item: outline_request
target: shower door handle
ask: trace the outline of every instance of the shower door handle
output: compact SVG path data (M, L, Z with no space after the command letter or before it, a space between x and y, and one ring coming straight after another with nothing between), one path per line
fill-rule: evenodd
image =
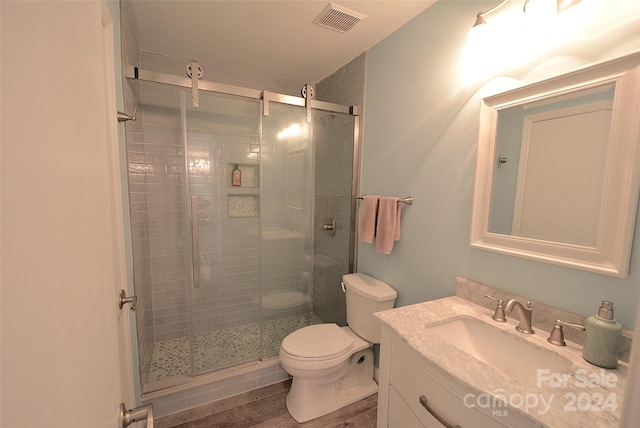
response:
M200 284L200 258L199 249L198 216L198 195L192 195L191 198L192 233L192 266L193 284L194 288L199 288Z

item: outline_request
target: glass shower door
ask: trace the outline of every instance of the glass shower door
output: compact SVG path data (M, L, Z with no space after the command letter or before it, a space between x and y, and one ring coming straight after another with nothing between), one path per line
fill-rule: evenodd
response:
M260 154L260 100L213 94L200 94L199 109L191 107L191 93L185 92L183 98L182 118L185 147L185 167L187 171L187 203L190 207L186 230L191 232L187 240L191 249L192 273L190 288L190 338L192 375L261 359L261 311ZM239 181L231 181L235 170L240 176Z
M261 278L263 294L263 358L277 356L281 342L288 334L310 323L311 305L310 293L313 276L313 239L312 226L313 204L313 163L312 126L306 120L306 107L269 102L269 116L263 116L263 136L261 169L262 181L261 208L262 256L262 273Z
M355 181L354 174L354 155L357 151L354 129L356 129L356 115L318 110L314 112L314 163L315 175L314 249L313 312L316 317L327 323L335 323L341 326L347 326L345 296L340 286L343 275L354 271L355 255L355 215L357 211L353 191ZM327 233L322 226L335 222L334 233Z
M187 203L190 208L190 218L186 219L193 268L190 289L190 339L192 375L276 356L283 338L292 332L309 324L311 316L311 285L313 278L313 160L312 125L306 121L306 108L271 102L269 116L263 116L260 100L213 94L201 94L199 109L191 107L190 93L185 92L183 98L183 115L187 178Z

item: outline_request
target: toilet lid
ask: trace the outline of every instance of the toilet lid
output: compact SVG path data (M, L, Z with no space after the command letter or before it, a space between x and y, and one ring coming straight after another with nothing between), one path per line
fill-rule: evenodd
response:
M283 340L282 345L283 350L289 354L294 356L306 358L330 358L346 353L353 345L353 339L336 324L332 323L307 326L290 334Z

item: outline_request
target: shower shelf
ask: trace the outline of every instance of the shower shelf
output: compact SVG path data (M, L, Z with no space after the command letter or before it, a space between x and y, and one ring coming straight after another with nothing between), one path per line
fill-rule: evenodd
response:
M227 163L227 186L234 189L248 188L257 189L259 186L259 164L236 163ZM241 186L232 186L231 181L231 173L237 164L240 170L242 175Z
M254 195L258 196L259 192L258 188L250 187L229 187L227 190L227 194L230 195Z
M259 217L259 195L255 194L230 194L227 196L228 210L228 214L230 218L238 218Z

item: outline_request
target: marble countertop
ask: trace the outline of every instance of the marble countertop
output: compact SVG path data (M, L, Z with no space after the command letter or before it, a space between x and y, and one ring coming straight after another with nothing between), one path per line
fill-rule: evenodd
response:
M554 346L547 342L548 332L534 328L535 334L526 335L514 330L518 322L510 319L504 324L492 320L492 311L458 297L450 297L375 313L375 317L429 363L449 374L472 393L504 397L511 405L508 411L514 411L539 426L559 428L590 427L600 427L607 428L618 427L622 406L627 368L623 362L614 370L600 368L589 363L582 358L582 347L568 341L565 347ZM515 336L532 344L563 356L571 361L571 367L560 373L539 373L536 385L526 385L477 359L443 340L425 327L438 324L461 317L473 317Z

